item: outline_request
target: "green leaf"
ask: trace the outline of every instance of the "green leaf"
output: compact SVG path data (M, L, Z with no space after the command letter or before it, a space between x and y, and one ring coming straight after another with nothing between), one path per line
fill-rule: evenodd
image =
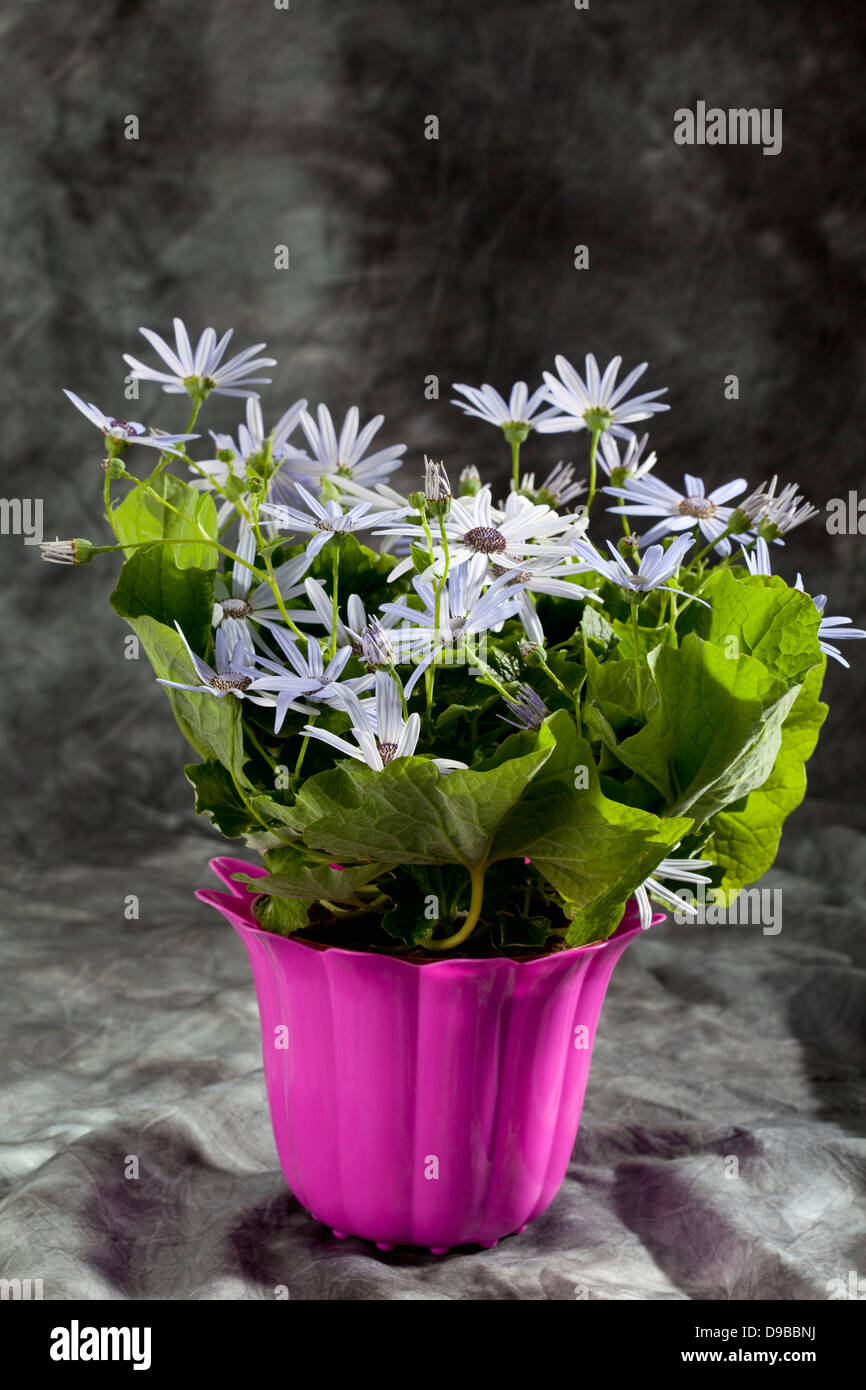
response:
M284 936L289 936L298 931L305 930L311 926L307 910L314 904L300 900L270 896L265 897L256 904L254 911L255 918L265 930ZM251 885L256 887L262 883L262 879L249 880Z
M411 556L415 572L419 574L424 574L430 567L432 562L429 552L419 544L413 543L410 549Z
M443 777L429 760L414 757L395 760L378 773L360 763L347 761L308 780L299 792L291 821L309 846L328 850L341 860L372 860L392 864L460 863L470 869L486 862L494 835L552 751L550 745L484 772L458 770Z
M757 787L768 777L780 747L782 725L800 689L797 685L788 687L771 675L759 660L746 654L727 656L723 650L691 633L678 649L660 645L649 655L649 663L659 700L643 729L617 746L617 758L657 788L669 815L688 814L699 823Z
M366 886L387 871L387 865L379 863L337 869L305 857L301 848L281 847L265 854L265 865L269 872L268 879L259 878L254 881L257 891L278 897L297 898L309 901L323 900L355 907L365 905L357 895L358 888Z
M706 856L725 871L720 887L735 891L757 881L772 864L776 856L784 819L802 802L806 789L805 763L814 750L828 707L818 699L825 671L823 663L810 672L782 727L781 745L770 775L762 785L749 793L743 802L717 814L711 821L712 833L706 847Z
M201 528L210 539L217 538L217 520L215 504L210 493L200 491L165 472L153 479L149 486L183 515L177 515L138 487L134 487L120 505L113 509L112 521L119 540L127 546L140 541L170 538L198 538L198 544L166 545L160 548L179 569L216 569L218 551L204 541Z
M552 930L551 919L545 916L519 917L505 913L498 921L500 943L503 949L522 946L539 948L543 947Z
M600 655L605 655L614 648L619 640L616 631L601 611L593 603L587 603L582 615L580 625L587 648L592 647L593 651Z
M437 917L431 918L427 910L430 893L430 884L425 881L423 868L416 868L414 873L397 870L395 883L390 883L387 890L391 899L391 905L384 915L381 924L384 931L394 938L401 940L409 947L415 947L433 934L437 924ZM439 894L432 894L437 900Z
M196 791L196 812L208 815L215 826L225 835L230 838L242 836L257 824L238 794L229 774L220 762L209 758L203 763L185 765L184 772Z
M633 661L619 660L598 661L590 649L586 652L587 689L588 697L592 708L600 712L609 726L617 733L626 725L641 717L643 703L638 699L636 670ZM645 681L648 686L650 681L645 677Z
M578 736L572 720L565 711L556 711L539 730L539 743L555 741L548 759L496 836L491 849L491 860L519 855L530 857L532 864L576 910L566 939L571 946L607 937L619 923L627 899L692 826L691 818L663 818L604 797L589 743Z
M206 650L211 637L214 588L214 571L191 567L179 568L170 555L171 546L153 545L134 550L121 569L116 588L109 599L117 613L127 619L147 616L170 628L176 620L196 651Z
M723 649L726 655L744 652L759 659L777 679L789 685L802 683L808 672L822 659L817 637L820 617L811 596L790 587L779 577L747 575L738 579L728 570L716 570L706 584L703 593L711 605L710 609L701 608L697 616L699 635Z

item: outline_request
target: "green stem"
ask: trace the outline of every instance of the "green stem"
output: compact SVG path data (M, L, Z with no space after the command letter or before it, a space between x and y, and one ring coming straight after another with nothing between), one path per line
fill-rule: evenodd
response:
M391 665L386 668L394 681L401 699L402 711L404 721L407 721L409 716L407 703L401 680L394 666Z
M290 617L280 590L270 554L261 532L257 513L248 512L239 501L238 508L253 530L256 540L258 551L261 555L264 562L267 574L267 582L275 599L276 604L285 624L300 638L304 639L305 635L296 625Z
M255 819L261 824L268 833L287 842L289 837L282 834L269 823L254 807L245 792L239 781L235 771L235 721L232 719L230 738L229 764L228 769L237 793L251 815Z
M300 638L306 640L306 635L297 626L290 617L281 593L270 554L265 550L262 554L267 573L267 582L274 596L278 609L285 624ZM257 543L264 546L257 520L254 525Z
M338 611L339 564L339 542L335 539L332 543L332 630L329 647L329 660L333 660L336 654Z
M478 923L483 903L484 879L486 864L468 867L472 886L471 900L467 916L461 928L451 936L440 940L429 940L423 943L426 949L441 952L453 949L463 943L471 934Z
M596 492L597 470L596 457L598 442L601 431L595 428L592 433L590 456L590 478L589 489L586 506L586 511L588 515Z
M706 547L693 557L686 568L686 572L691 571L694 566L701 564L710 552L714 550L719 541L735 533L728 527L718 539L710 542ZM730 557L724 557L727 562Z
M361 908L344 908L323 898L318 899L337 919L352 919L368 916L374 913L381 913L388 905L388 900L384 895L380 895L378 900Z
M513 491L519 492L519 466L520 442L515 439L511 439L512 459L512 469Z
M196 421L202 402L202 397L197 397L194 401L190 418L184 433L191 433L193 427ZM159 457L155 468L150 476L154 477L161 473L166 466L170 459L178 456L171 453L162 453Z
M670 602L668 629L668 639L671 645L677 647L678 643L677 638L676 625L678 613L677 602L677 595L675 591L669 590L669 604Z
M211 540L201 522L193 523L192 520L166 499L160 496L147 482L140 479L130 473L124 468L121 475L124 480L131 482L163 507L179 517L188 526L194 526L205 540Z
M111 476L106 468L104 476L104 502L106 519L115 535L118 535L113 515L110 492ZM106 547L101 549L116 549L122 547Z
M464 645L464 653L468 662L480 669L488 683L494 687L507 701L510 697L504 687L484 660L472 651L470 642L466 641Z
M267 575L255 567L252 562L247 562L233 551L208 537L155 537L135 542L121 542L115 545L93 547L93 553L97 554L131 550L156 545L209 545L228 558L245 566L262 582L267 582Z
M293 780L295 782L299 779L302 766L310 739L310 735L305 735L303 740L294 771ZM319 715L312 715L309 721L310 726L315 725Z
M635 650L634 658L636 681L637 697L638 705L642 704L642 681L640 655L640 631L638 614L639 604L633 602L631 613Z
M250 726L248 724L245 728L245 732L260 755L268 764L275 773L277 766L276 760L266 751Z
M572 693L555 674L548 665L544 651L539 647L536 652L536 658L554 685L574 707L578 729L579 733L581 724L580 711L580 692Z
M434 579L434 644L438 641L440 620L440 601L447 581L450 563L450 555L444 519L441 515L439 521L440 534L444 551L445 562L442 576L438 583ZM432 727L432 710L435 674L435 660L427 668L425 672L426 715L428 728Z

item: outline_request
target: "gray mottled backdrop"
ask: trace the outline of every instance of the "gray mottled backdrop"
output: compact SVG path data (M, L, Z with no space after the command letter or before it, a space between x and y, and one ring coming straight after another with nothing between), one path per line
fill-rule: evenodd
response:
M184 404L146 385L136 407L123 400L123 351L140 352L139 324L166 333L178 313L195 329L234 326L240 347L264 337L279 363L264 401L270 418L298 396L388 416L382 440L408 442L406 477L428 450L460 466L504 467L496 432L467 422L448 402L451 381L535 382L559 351L578 362L585 351L650 362L647 387L668 385L671 409L652 431L662 475L675 482L686 469L718 483L742 471L757 484L777 470L816 502L864 491L864 148L863 21L849 0L592 2L581 12L568 0L293 1L286 11L267 0L7 0L2 16L2 315L4 496L44 499L46 535L103 537L99 438L60 395L66 385L108 410L180 430ZM89 915L87 892L66 864L82 859L122 897L189 840L171 890L184 904L212 832L192 825L192 796L180 773L185 749L147 666L123 657L124 626L108 607L110 561L71 571L40 564L36 550L10 535L0 539L6 642L3 676L4 870L40 920ZM790 868L834 864L832 852L810 857L811 829L827 820L859 830L866 757L862 725L866 652L852 646L852 672L831 665L826 689L833 707L811 775L812 804L783 850ZM829 535L822 518L794 534L781 568L830 596L828 611L866 620L866 537ZM696 104L783 108L784 149L681 147L673 142L674 110ZM582 457L580 440L549 435L525 450L535 467ZM233 429L240 415L232 401L208 403L203 425ZM573 268L574 245L589 247L590 270ZM274 269L274 246L289 246L290 270ZM740 400L725 400L724 377L739 375ZM425 401L424 381L438 375L442 399ZM844 841L848 868L863 852L857 839ZM439 117L439 140L425 140L426 116ZM139 139L124 139L126 116L138 117ZM118 930L106 905L102 932Z

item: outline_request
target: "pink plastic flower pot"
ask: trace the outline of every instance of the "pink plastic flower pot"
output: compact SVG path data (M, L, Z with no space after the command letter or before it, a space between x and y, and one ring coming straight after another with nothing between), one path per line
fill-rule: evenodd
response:
M239 860L217 857L210 864L229 892L199 891L197 896L223 913L240 934L252 966L261 1017L265 1077L277 1149L286 1180L300 1203L338 1235L364 1236L386 1250L397 1245L427 1246L436 1252L473 1242L488 1247L540 1215L555 1197L563 1179L577 1132L599 1013L614 965L641 927L632 901L616 933L606 941L524 962L507 959L443 959L420 964L378 954L333 948L321 949L261 930L252 914L253 893L230 877L239 871L258 878L266 871Z

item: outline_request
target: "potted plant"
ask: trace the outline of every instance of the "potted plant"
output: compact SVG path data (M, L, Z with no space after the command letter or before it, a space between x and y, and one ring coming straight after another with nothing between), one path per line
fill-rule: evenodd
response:
M492 1244L543 1212L562 1181L577 1130L598 1015L612 968L627 944L653 922L652 900L694 912L689 891L727 902L772 864L784 819L805 795L805 768L827 708L819 700L827 654L842 662L836 640L866 635L772 572L770 553L815 512L791 485L730 483L710 491L688 474L681 490L662 482L632 424L665 409L660 391L632 394L645 364L618 383L619 357L602 373L589 355L583 377L562 357L533 394L518 382L507 401L490 387L456 386L456 406L501 431L511 457L511 486L504 498L468 466L453 489L445 465L425 459L424 486L405 496L390 486L405 447L373 447L382 416L363 426L353 406L338 429L324 405L314 417L300 399L266 430L256 388L265 382L260 344L226 360L228 341L207 328L194 348L178 319L174 347L144 328L160 367L127 357L132 376L192 402L185 432L158 435L66 393L104 440L104 497L113 544L78 539L44 543L45 559L77 565L116 551L124 557L111 601L143 645L196 758L186 769L200 814L263 855L263 868L232 857L212 861L226 891L198 893L234 923L250 956L259 999L268 1094L282 1168L299 1201L340 1235L363 1235L382 1246ZM589 482L560 463L540 485L521 469L521 450L531 433L585 433ZM200 406L214 393L247 399L237 438L216 434L200 460L191 451ZM603 550L588 536L603 502L623 533ZM149 473L126 467L138 444L156 461Z

